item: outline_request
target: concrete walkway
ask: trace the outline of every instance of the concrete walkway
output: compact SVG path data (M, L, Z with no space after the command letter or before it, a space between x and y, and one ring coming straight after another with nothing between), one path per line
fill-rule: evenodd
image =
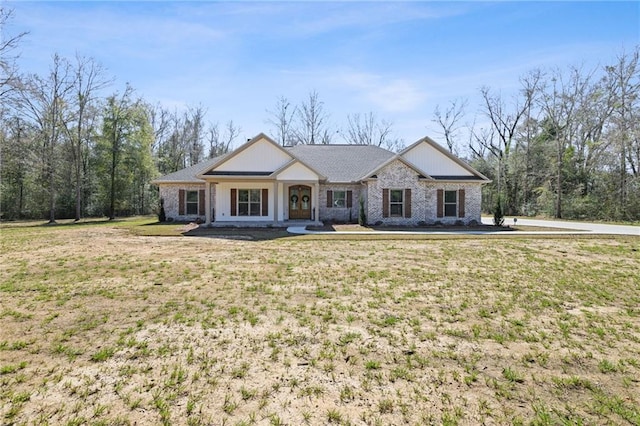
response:
M563 221L523 219L518 218L517 223L524 226L537 226L551 228L567 229L563 231L550 231L546 230L536 231L498 231L476 230L467 230L463 229L459 230L435 231L428 230L420 231L383 231L379 230L373 231L317 231L307 230L305 226L291 226L287 228L288 233L303 235L449 235L453 234L470 235L502 235L506 236L537 235L572 235L591 234L614 235L623 235L640 236L640 226L599 224L573 221ZM488 217L482 217L483 224L492 225L492 218ZM505 225L513 225L513 219L505 219Z

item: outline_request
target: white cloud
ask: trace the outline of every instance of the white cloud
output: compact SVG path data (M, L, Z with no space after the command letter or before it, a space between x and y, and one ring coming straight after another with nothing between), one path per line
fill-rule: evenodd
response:
M418 82L405 78L398 78L390 77L374 74L354 72L348 72L344 73L337 73L336 77L336 83L343 86L360 98L365 100L378 108L382 111L395 113L412 111L418 108L427 99L427 95Z
M364 3L358 2L295 3L298 7L286 9L286 15L295 19L283 20L281 26L273 29L294 36L310 36L344 30L369 28L378 30L387 25L397 24L414 21L442 19L466 13L474 5L466 3L425 3L419 2L413 3L385 2ZM310 9L316 12L309 13Z

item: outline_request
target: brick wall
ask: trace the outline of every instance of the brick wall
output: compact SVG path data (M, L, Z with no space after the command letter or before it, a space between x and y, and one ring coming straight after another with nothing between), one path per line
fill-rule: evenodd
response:
M475 221L480 223L481 217L481 185L473 183L453 182L436 182L419 178L415 171L400 161L394 161L378 172L377 179L368 181L366 190L368 195L367 212L367 219L369 224L382 223L388 225L415 225L423 223L430 224L440 223L445 224L454 224L461 220L465 225ZM393 189L411 189L411 218L397 217L383 217L382 191L384 188ZM450 190L465 189L465 214L464 218L456 217L447 217L437 218L437 189Z
M179 215L179 190L182 189L186 191L197 191L205 189L204 183L200 185L196 184L163 184L159 186L159 195L164 201L164 209L167 220L182 221L195 221L198 219L205 220L205 216L193 215ZM214 200L215 190L214 185L212 185L212 206L214 205L213 200Z
M359 213L359 199L363 186L360 184L325 184L319 186L319 219L322 221L349 222L357 222ZM336 191L352 191L352 209L346 208L327 207L327 190Z
M418 179L417 173L412 169L400 161L396 160L380 170L377 174L377 178L368 182L367 188L368 196L367 219L370 224L381 222L388 225L399 225L403 224L416 225L426 217L426 212L425 193L423 185ZM382 191L384 188L395 189L411 189L411 210L412 218L396 217L383 217Z

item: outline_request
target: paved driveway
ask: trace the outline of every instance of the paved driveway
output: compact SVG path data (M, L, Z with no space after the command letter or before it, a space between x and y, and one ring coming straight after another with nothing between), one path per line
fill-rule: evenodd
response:
M540 220L524 218L518 218L517 223L524 226L536 226L578 230L601 234L627 235L640 236L640 226L606 224L575 221L555 220ZM491 217L482 217L482 224L493 224L493 218ZM513 225L513 218L505 217L505 225Z
M519 231L515 232L495 231L489 231L485 230L481 231L470 230L450 231L428 231L424 230L416 231L373 231L369 232L357 231L315 231L307 230L305 226L292 226L287 229L288 232L295 234L346 234L361 235L384 234L408 235L415 234L449 234L454 233L480 235L537 235L543 234L552 235L557 235L581 233L640 236L640 226L616 225L571 221L541 220L519 218L517 222L519 225L536 226L551 228L558 228L558 231L550 231L546 230L536 231ZM482 217L483 224L491 225L493 217ZM513 225L513 218L505 218L505 225Z

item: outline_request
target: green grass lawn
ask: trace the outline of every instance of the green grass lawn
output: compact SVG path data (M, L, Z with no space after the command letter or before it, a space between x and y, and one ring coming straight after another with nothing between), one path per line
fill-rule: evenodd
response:
M353 424L640 424L640 239L631 237L452 237L290 236L280 229L242 230L234 229L208 230L187 239L181 224L158 224L151 218L44 226L37 222L0 225L0 424L201 424L254 425Z

